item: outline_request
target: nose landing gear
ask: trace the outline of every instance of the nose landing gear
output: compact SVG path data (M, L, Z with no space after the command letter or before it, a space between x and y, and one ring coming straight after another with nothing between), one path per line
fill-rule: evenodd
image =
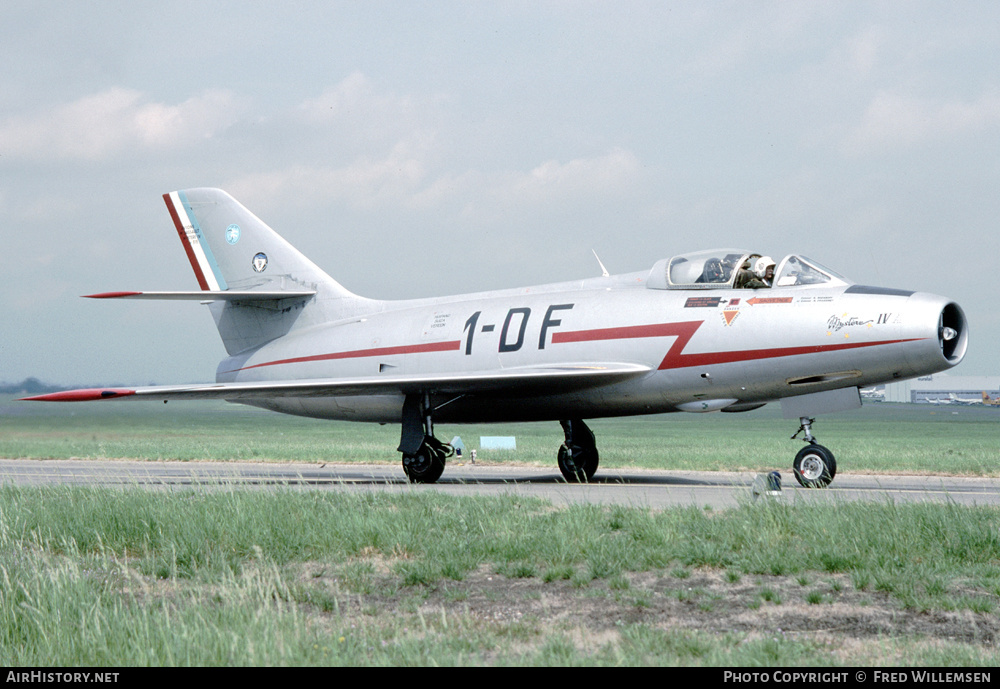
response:
M798 452L793 463L793 472L798 483L802 486L808 488L824 488L830 484L836 474L836 461L832 452L827 448L817 443L811 432L811 425L815 420L807 417L800 417L800 429L791 438L796 439L800 433L804 433L804 440L808 445Z

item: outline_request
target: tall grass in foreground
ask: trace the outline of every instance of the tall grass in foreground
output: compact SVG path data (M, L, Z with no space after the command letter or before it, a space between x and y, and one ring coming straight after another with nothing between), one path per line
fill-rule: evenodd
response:
M967 614L996 616L1000 585L1000 510L942 505L849 504L825 506L750 505L716 514L692 508L654 512L634 508L581 506L554 510L547 503L512 496L452 498L425 491L393 496L377 493L213 490L164 492L104 488L0 488L0 658L10 665L451 664L642 664L646 663L803 664L819 662L812 641L678 634L627 624L616 640L596 649L580 645L574 634L541 635L531 624L487 624L455 612L428 617L405 601L486 568L496 574L554 583L570 581L583 592L600 582L620 582L627 572L683 572L696 567L731 572L731 582L744 576L845 575L856 590L892 597L901 609L962 610ZM401 610L388 616L365 612L366 605L393 599ZM964 648L970 663L984 662L980 650ZM304 571L324 571L322 585Z

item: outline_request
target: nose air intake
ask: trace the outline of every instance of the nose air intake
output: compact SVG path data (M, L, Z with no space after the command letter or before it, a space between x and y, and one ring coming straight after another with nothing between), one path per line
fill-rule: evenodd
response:
M939 319L938 338L942 353L946 360L953 365L958 364L963 358L967 349L968 333L967 321L961 308L953 302L948 304L942 309Z

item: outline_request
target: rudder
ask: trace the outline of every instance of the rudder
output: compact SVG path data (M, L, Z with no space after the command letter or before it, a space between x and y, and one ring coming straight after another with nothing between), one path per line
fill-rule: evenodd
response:
M353 296L230 195L221 190L204 188L171 192L163 196L202 290L306 288L330 290Z
M274 303L229 301L213 303L212 311L227 351L232 354L258 346L295 328L351 316L364 311L367 300L353 294L329 276L229 194L219 189L197 188L170 192L163 197L201 289L208 293L235 290L269 292L310 290L316 292L315 296L301 301L292 308L283 303L276 309Z

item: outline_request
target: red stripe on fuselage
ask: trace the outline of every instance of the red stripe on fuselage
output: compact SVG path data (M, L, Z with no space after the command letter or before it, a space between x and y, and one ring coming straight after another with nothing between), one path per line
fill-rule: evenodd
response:
M682 357L682 351L704 321L691 321L685 322L622 327L569 332L561 332L553 333L552 342L557 343L582 342L657 337L676 337L675 341L671 347L659 368L663 369L673 367L664 365L669 360Z
M659 370L751 361L764 359L788 357L894 344L916 341L921 338L893 340L857 343L859 342L823 345L722 352L712 352L697 354L681 354L674 345L661 362Z
M686 322L633 326L566 332L555 332L552 336L552 343L562 343L607 340L657 337L676 336L682 342L681 347L689 340L704 321Z
M915 341L920 338L867 342L855 342L808 346L684 354L683 351L704 321L684 322L630 326L553 333L551 343L558 344L660 337L676 337L657 369L662 370L769 359L837 351ZM462 349L460 340L435 343L364 349L290 358L254 364L230 372L278 365L406 354L454 351Z
M186 231L177 210L175 209L169 194L162 194L167 207L195 274L201 289L206 290L210 289L193 249L188 239Z
M684 354L683 350L704 321L683 322L553 333L552 343L586 342L653 337L677 337L658 367L662 370L786 357L908 342L919 338L870 342L856 342L808 346Z
M453 351L459 350L461 346L461 341L449 341L417 345L408 345L357 350L291 358L250 365L237 370L246 370L263 367L288 364L359 358L405 354Z

